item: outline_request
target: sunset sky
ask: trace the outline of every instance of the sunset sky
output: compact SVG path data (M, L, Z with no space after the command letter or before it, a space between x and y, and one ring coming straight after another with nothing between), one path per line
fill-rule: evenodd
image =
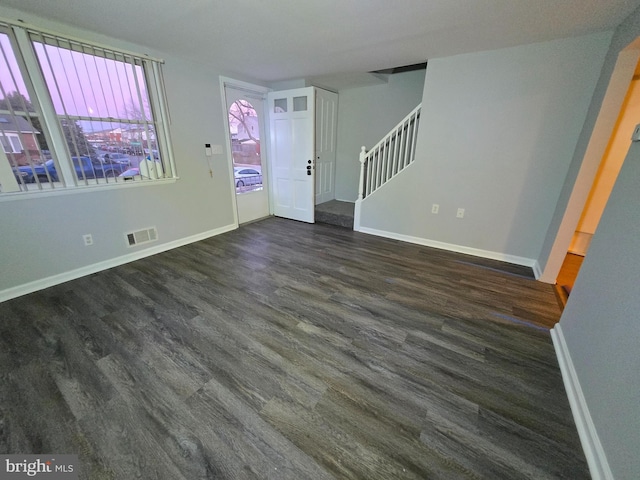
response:
M88 117L105 120L111 118L147 121L151 121L151 117L145 79L142 66L69 50L35 41L34 46L57 115ZM4 98L9 93L17 91L29 98L28 92L21 75L8 36L0 32L0 98ZM122 125L117 122L82 121L86 131L114 128Z

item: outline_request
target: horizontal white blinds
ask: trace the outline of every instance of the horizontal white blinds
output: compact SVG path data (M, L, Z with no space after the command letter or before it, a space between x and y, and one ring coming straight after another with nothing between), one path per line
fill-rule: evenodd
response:
M152 104L144 66L151 61L143 58L110 50L52 35L29 30L30 37L57 115L63 128L69 149L72 157L91 156L95 153L91 138L106 140L109 148L116 144L116 149L130 151L138 149L139 156L146 157L163 165L157 170L163 172L163 176L171 176L171 168L164 164L158 145L157 126L152 113ZM96 183L101 177L100 173L76 168L77 181L84 184ZM104 138L104 131L109 131L108 138ZM109 176L104 175L105 181L109 183Z

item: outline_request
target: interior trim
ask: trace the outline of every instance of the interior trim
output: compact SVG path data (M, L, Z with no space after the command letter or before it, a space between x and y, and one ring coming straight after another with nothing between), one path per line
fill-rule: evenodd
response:
M591 416L576 372L570 354L560 322L550 331L571 409L591 475L593 480L614 480L614 478Z
M383 237L420 245L466 254L479 257L502 261L532 268L535 274L537 273L535 267L537 261L533 259L507 254L469 247L416 237L365 227L359 227L359 232Z
M238 228L236 224L231 224L222 227L166 243L162 244L96 263L27 283L6 289L0 292L0 303L5 301L88 275L150 256L227 232Z

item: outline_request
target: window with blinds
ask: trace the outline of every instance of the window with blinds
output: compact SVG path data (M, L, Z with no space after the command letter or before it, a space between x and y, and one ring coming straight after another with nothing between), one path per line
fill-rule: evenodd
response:
M48 143L42 127L42 119L36 108L37 103L32 96L33 89L23 74L14 51L14 43L11 37L11 31L6 27L0 27L0 140L2 144L2 150L0 154L0 188L3 193L8 192L27 191L31 185L34 176L28 171L43 163L47 160L45 152L49 152Z
M159 60L103 47L20 26L0 24L0 139L2 146L0 153L0 193L42 191L113 184L153 182L176 177L171 151Z

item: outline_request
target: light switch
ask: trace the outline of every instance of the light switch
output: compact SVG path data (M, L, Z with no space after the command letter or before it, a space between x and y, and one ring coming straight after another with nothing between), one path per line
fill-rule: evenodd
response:
M223 146L221 145L211 145L212 154L216 155L220 155L223 154Z

